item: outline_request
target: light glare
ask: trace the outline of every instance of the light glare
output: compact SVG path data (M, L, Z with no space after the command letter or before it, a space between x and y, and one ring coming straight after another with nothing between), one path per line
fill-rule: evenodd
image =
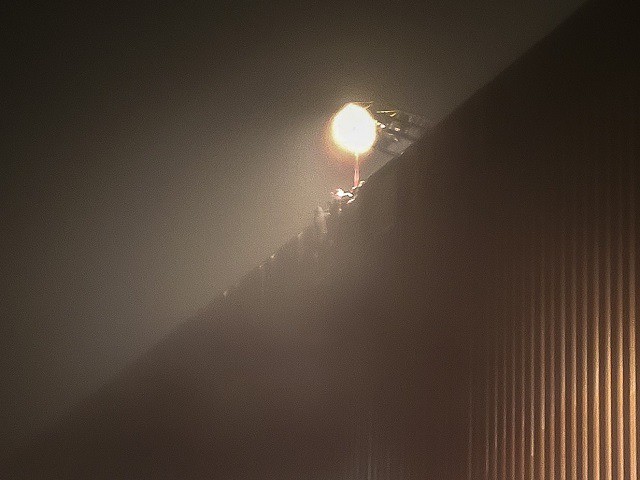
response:
M332 123L332 136L338 145L348 151L356 155L361 154L369 150L374 144L376 137L376 123L368 111L368 110L356 104L350 103L341 109L335 116Z

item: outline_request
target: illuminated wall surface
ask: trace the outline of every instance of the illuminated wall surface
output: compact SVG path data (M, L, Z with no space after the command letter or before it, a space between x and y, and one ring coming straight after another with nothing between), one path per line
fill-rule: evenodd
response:
M327 232L311 225L196 318L191 320L14 458L11 474L19 478L422 479L636 479L638 474L637 329L640 149L640 59L636 52L638 15L631 3L624 7L591 3L467 102L423 139L374 175L353 204L327 218Z

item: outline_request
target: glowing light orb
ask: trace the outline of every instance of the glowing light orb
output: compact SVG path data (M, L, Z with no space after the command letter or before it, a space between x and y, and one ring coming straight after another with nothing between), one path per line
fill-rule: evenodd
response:
M374 144L376 137L376 122L370 114L367 109L355 104L351 103L346 105L334 116L332 124L332 135L336 143L344 149L356 155L361 154L369 150Z

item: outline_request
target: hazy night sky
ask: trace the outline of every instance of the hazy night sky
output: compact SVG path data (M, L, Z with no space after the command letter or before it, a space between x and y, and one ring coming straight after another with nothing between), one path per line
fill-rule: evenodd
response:
M2 64L3 99L1 200L1 386L0 446L17 441L55 418L212 299L309 222L313 206L326 201L329 189L350 184L350 169L328 157L323 130L329 116L348 100L369 100L413 112L437 122L577 8L581 0L451 2L446 1L404 2L274 5L266 1L257 6L247 3L183 2L169 7L147 2L135 6L45 6L0 12L0 35L6 58Z

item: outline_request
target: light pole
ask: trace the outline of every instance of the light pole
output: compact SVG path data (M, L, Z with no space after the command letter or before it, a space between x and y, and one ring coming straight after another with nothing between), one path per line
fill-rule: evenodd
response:
M358 186L359 182L359 167L360 155L368 151L373 145L376 139L376 122L367 109L354 103L350 103L346 105L334 116L332 124L332 135L335 142L343 149L354 155L354 188Z

